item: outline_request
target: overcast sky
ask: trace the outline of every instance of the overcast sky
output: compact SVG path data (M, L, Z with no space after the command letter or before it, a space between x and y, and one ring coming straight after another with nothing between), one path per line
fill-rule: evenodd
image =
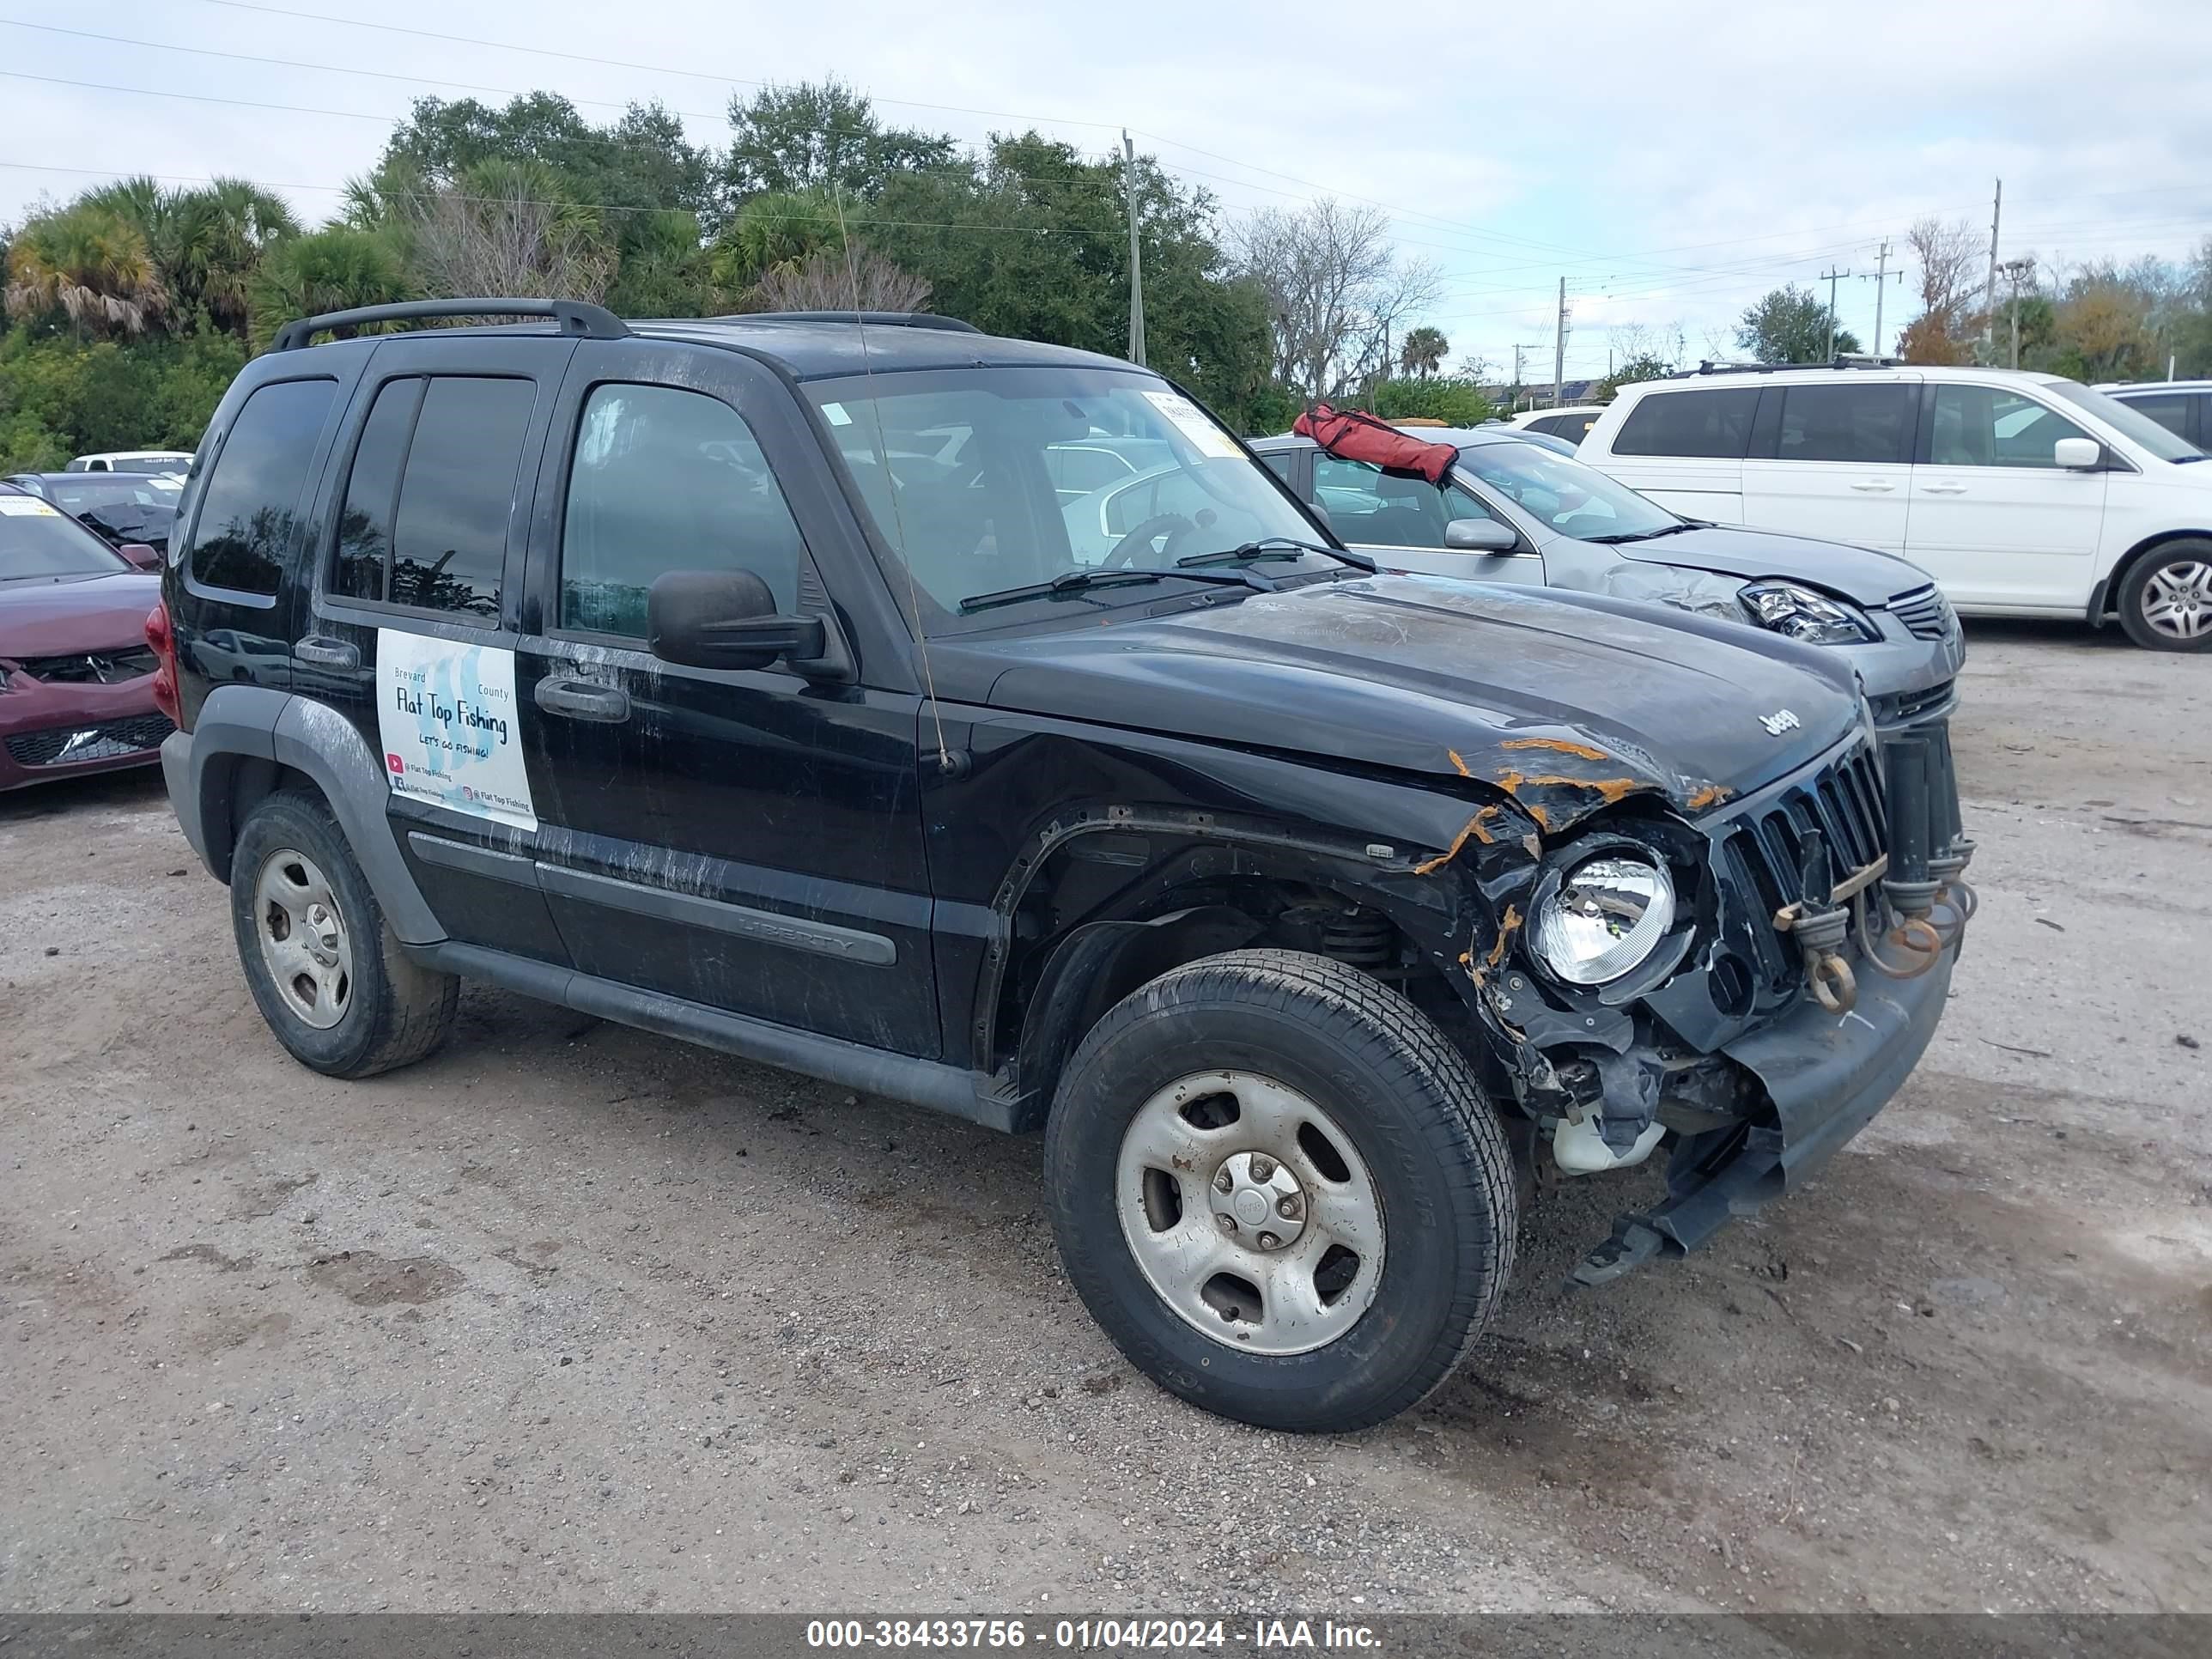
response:
M2003 252L2067 262L2188 252L2212 230L2212 8L2207 0L1882 0L1478 6L1389 8L1125 0L1109 8L1005 1L927 7L848 0L835 8L735 1L389 0L371 13L386 29L339 22L337 0L166 0L67 10L0 1L0 222L116 173L244 174L282 187L311 222L331 211L337 185L368 167L411 97L556 89L602 120L628 100L657 99L684 114L695 142L720 143L728 96L763 82L840 76L874 96L884 118L974 140L1022 125L1101 153L1125 125L1171 170L1215 191L1228 215L1333 194L1388 206L1403 252L1436 263L1446 293L1432 319L1464 353L1509 368L1518 343L1548 377L1556 283L1569 283L1568 375L1602 371L1619 323L1685 334L1692 356L1760 292L1839 267L1842 322L1871 341L1879 244L1928 212L1988 225L1993 179L2004 178ZM280 112L106 89L118 87L301 106ZM1910 277L1888 288L1887 331L1911 315ZM409 27L507 45L466 45L398 31Z

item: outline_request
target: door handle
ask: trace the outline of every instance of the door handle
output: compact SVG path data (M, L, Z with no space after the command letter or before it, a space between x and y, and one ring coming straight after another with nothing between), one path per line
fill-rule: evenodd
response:
M1873 493L1890 493L1893 489L1893 485L1887 482L1878 480L1854 481L1850 487L1857 491Z
M631 701L623 688L582 681L546 678L538 681L533 696L538 707L549 714L605 723L620 723L629 719Z
M320 636L309 636L297 641L293 653L297 660L313 665L337 669L355 669L360 665L357 647L348 641Z
M1967 487L1962 484L1952 483L1930 483L1923 486L1923 493L1950 495L1967 494Z

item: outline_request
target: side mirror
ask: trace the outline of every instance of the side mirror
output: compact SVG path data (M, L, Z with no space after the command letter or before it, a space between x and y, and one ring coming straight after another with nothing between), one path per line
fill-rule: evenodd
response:
M647 647L659 659L680 665L727 670L764 667L783 658L810 660L825 653L825 629L821 619L779 616L773 592L754 571L690 571L666 572L653 581L647 593Z
M138 570L160 572L164 562L161 554L151 546L138 543L125 543L117 547L118 553Z
M1446 526L1444 544L1447 550L1491 554L1501 554L1512 552L1519 544L1518 536L1510 527L1492 519L1462 519L1451 521Z
M2103 463L2103 447L2097 441L2085 437L2069 437L2057 440L2054 444L2054 460L2059 467L2072 470L2089 471L2098 469Z

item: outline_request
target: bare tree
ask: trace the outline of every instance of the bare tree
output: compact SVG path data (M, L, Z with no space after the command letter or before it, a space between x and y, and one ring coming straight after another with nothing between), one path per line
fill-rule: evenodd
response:
M818 249L802 258L775 265L763 274L751 294L763 309L774 311L834 309L912 312L926 310L932 293L931 283L880 254L855 242L842 249Z
M1277 379L1314 398L1339 398L1387 372L1396 357L1391 343L1419 311L1436 302L1439 280L1432 266L1399 260L1388 236L1389 217L1382 210L1322 198L1302 210L1261 209L1231 234L1237 269L1258 281L1269 299Z
M555 183L533 165L488 162L471 169L454 185L409 191L397 202L398 221L409 244L411 264L432 296L517 297L551 294L595 301L603 300L617 261L595 211L561 199Z
M1900 353L1912 362L1941 363L1966 362L1970 355L1967 336L1978 325L1988 246L1979 233L1961 219L1947 225L1931 216L1917 221L1905 234L1908 254L1918 267L1921 313L1899 337Z

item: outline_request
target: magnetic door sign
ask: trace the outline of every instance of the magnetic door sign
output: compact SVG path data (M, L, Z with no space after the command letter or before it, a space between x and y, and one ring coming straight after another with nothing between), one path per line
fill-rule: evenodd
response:
M521 745L512 651L379 628L377 645L377 688L380 731L388 782L395 793L528 830L538 828Z

